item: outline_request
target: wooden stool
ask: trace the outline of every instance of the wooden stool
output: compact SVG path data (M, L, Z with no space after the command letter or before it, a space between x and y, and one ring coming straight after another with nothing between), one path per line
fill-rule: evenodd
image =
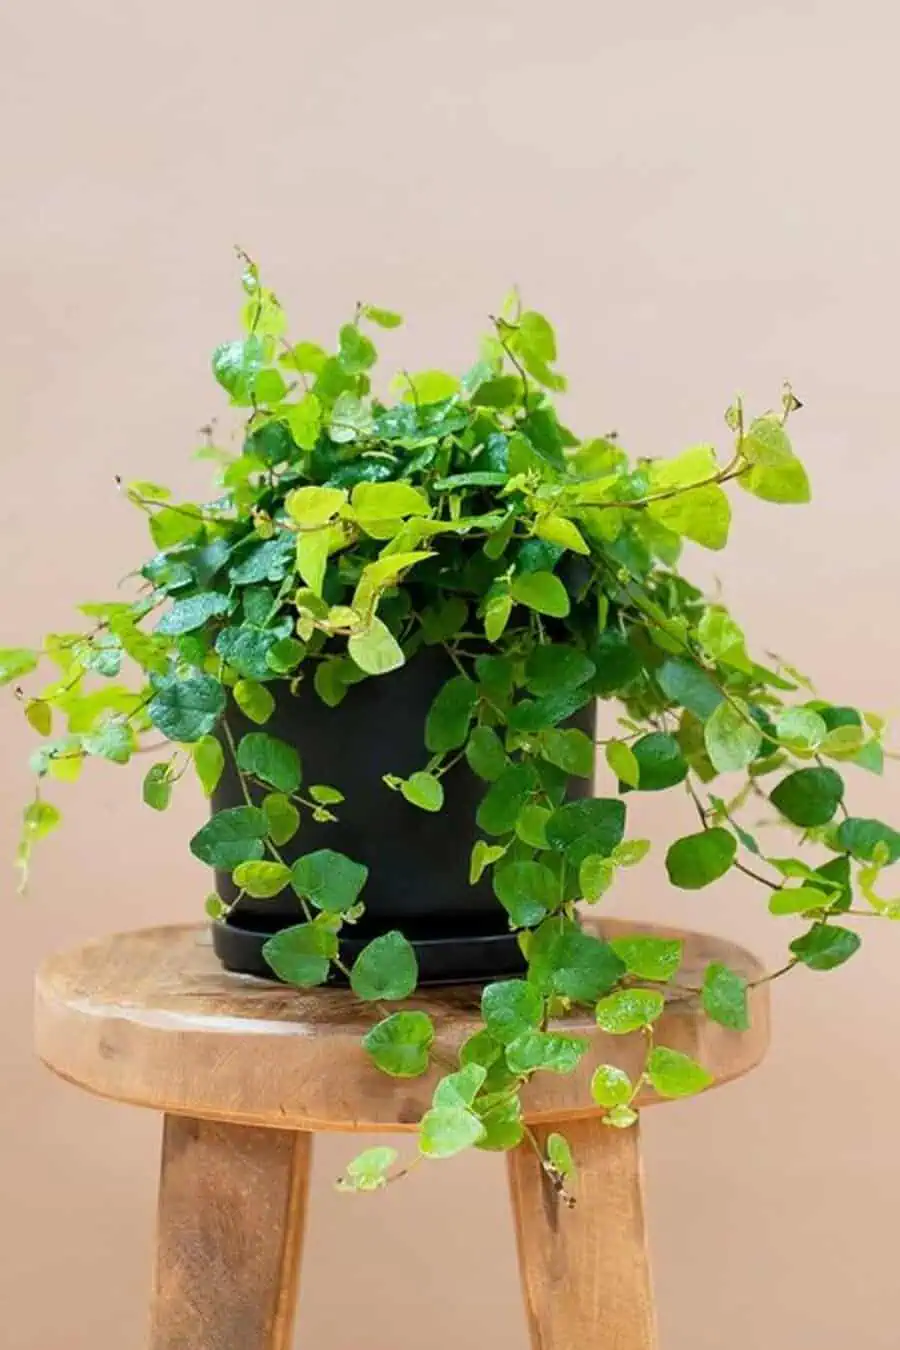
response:
M165 1112L151 1350L289 1350L313 1136L316 1131L410 1131L428 1107L439 1071L410 1081L387 1078L371 1065L359 1043L374 1014L348 990L299 991L221 971L204 928L179 925L111 936L46 961L37 979L36 1036L39 1056L59 1075L95 1093ZM579 1162L578 1204L570 1210L548 1181L533 1148L524 1145L507 1156L524 1292L534 1350L653 1350L657 1342L643 1218L638 1129L605 1128L590 1098L589 1079L598 1062L612 1062L635 1075L643 1063L641 1036L610 1037L583 1015L566 1021L566 1029L590 1034L593 1046L574 1075L539 1074L525 1091L525 1115L541 1143L552 1129L564 1129ZM705 1019L694 996L674 993L658 1026L658 1042L694 1056L722 1082L744 1074L762 1059L768 1040L768 985L759 985L751 994L752 1030L738 1034ZM644 932L686 938L682 983L696 986L708 961L722 961L754 981L764 973L752 955L724 940L606 919L603 934ZM480 988L470 986L425 991L410 1001L435 1018L437 1049L452 1054L477 1020Z

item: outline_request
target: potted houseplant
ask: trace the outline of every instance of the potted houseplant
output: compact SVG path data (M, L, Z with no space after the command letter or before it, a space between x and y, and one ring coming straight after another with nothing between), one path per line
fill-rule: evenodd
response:
M778 922L795 917L784 968L833 969L858 950L855 914L897 916L900 907L880 896L878 873L900 855L900 835L881 821L856 817L845 802L844 766L883 771L881 718L816 696L789 666L758 663L724 605L708 601L678 570L683 539L720 550L730 529L729 483L775 504L808 501L809 485L786 428L799 403L788 387L777 410L750 419L738 400L726 412L730 452L700 444L672 458L631 461L614 437L581 440L560 421L550 396L564 389L551 324L510 296L463 378L432 370L398 375L388 400L373 391L374 331L398 325L397 314L361 304L332 351L288 337L283 309L244 257L243 336L216 349L212 370L243 420L237 449L204 448L220 474L217 497L205 505L182 502L154 482L123 484L125 494L147 517L155 551L135 575L132 595L84 607L82 631L50 635L41 648L0 651L0 670L42 740L33 758L38 791L26 809L18 860L25 875L34 845L61 820L49 788L76 779L89 757L124 764L148 749L142 797L161 812L184 774L196 772L213 808L189 846L217 875L206 906L224 966L306 987L343 979L376 1010L365 1048L381 1070L403 1077L425 1070L433 1032L424 1012L383 1006L410 996L419 981L484 980L484 1029L466 1043L421 1126L421 1152L444 1157L469 1145L509 1149L523 1138L517 1092L534 1072L573 1069L586 1046L549 1020L587 1003L607 1032L646 1031L649 1054L640 1082L602 1065L592 1087L611 1127L628 1127L644 1079L665 1095L681 1095L707 1086L704 1067L653 1042L652 1028L680 964L679 941L638 936L606 942L580 929L575 902L595 904L650 847L626 831L629 793L687 791L697 810L696 830L670 843L665 864L673 887L706 888L736 869L757 879ZM711 965L699 993L708 1016L738 1031L747 1025L747 985L738 972ZM741 821L742 807L762 800L815 851L774 856ZM394 1150L378 1148L351 1163L345 1184L371 1190L390 1177ZM602 740L601 794L593 796L596 700L614 701L617 730ZM564 1139L552 1135L547 1167L560 1176L572 1167ZM26 695L17 683L46 659L54 678Z

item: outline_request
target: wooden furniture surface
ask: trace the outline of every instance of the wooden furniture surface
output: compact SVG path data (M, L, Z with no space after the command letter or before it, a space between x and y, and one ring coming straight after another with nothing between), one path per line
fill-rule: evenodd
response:
M36 988L36 1045L42 1060L61 1077L102 1096L157 1109L165 1115L156 1271L151 1309L150 1350L289 1350L313 1134L319 1131L411 1131L428 1106L438 1077L452 1067L459 1043L479 1024L480 986L425 989L404 1005L428 1011L436 1024L435 1070L419 1079L390 1079L373 1068L359 1041L381 1013L343 988L305 992L221 971L203 926L173 926L113 935L49 959L39 972ZM638 1129L617 1130L603 1125L588 1086L596 1064L611 1062L636 1075L644 1060L641 1036L606 1036L585 1014L561 1020L559 1027L590 1036L591 1049L574 1075L538 1074L525 1091L525 1112L535 1143L556 1128L565 1131L580 1164L575 1206L554 1186L530 1142L507 1156L519 1258L533 1350L654 1350L657 1345L644 1227ZM745 1032L727 1030L704 1017L696 991L708 962L722 962L754 982L765 976L756 957L722 938L590 917L585 925L605 937L637 932L683 938L686 955L657 1028L656 1041L697 1058L721 1084L744 1074L761 1060L768 1044L768 984L751 988L751 1028Z

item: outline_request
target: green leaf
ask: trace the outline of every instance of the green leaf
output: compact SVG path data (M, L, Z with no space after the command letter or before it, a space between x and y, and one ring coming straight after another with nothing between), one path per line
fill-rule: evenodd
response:
M455 395L459 388L459 381L453 375L437 370L429 370L397 379L403 390L403 399L421 405L427 405L441 402Z
M552 512L539 518L535 526L535 536L581 555L590 555L590 547L573 521L563 516Z
M143 781L142 794L144 803L158 811L164 811L170 803L172 794L172 782L170 776L170 764L166 762L151 766Z
M659 1045L652 1050L648 1059L647 1072L653 1087L660 1096L674 1098L692 1095L706 1089L713 1081L713 1076L702 1066L685 1054Z
M634 1090L630 1079L626 1073L618 1067L604 1064L595 1069L591 1082L591 1093L595 1102L602 1107L607 1108L630 1103Z
M675 703L687 709L702 720L706 720L723 702L723 696L708 675L697 664L674 658L667 659L656 673L656 679L665 695Z
M157 626L157 632L170 636L191 632L201 628L212 618L227 613L230 607L230 601L226 595L216 592L204 592L176 601Z
M814 910L827 909L831 904L834 894L814 886L803 885L796 888L784 888L774 892L770 898L768 906L770 913L776 916L783 916L804 913Z
M265 861L249 861L239 864L233 871L233 882L250 897L258 899L267 899L278 895L291 881L291 871L284 863Z
M343 854L329 849L323 849L303 856L294 863L292 870L292 885L298 895L309 900L318 908L329 913L341 913L353 907L367 880L368 868Z
M273 793L266 796L262 802L262 809L266 818L268 836L276 846L280 847L294 837L300 825L300 812L285 794Z
M343 369L349 374L359 374L369 369L377 361L377 352L371 340L364 335L355 324L346 324L340 329L339 340L339 353L338 358Z
M792 751L815 751L827 737L828 729L822 717L811 709L799 707L784 709L774 719L775 734L779 742L786 744Z
M638 1113L631 1106L620 1104L609 1109L603 1119L604 1125L620 1129L630 1128L638 1121Z
M269 667L277 674L288 674L294 671L301 663L306 653L306 648L304 644L293 638L287 637L276 641L266 654L266 660Z
M582 898L590 904L599 901L615 880L616 865L612 859L595 855L590 855L581 862L579 869L579 886Z
M665 1006L664 996L658 991L642 989L628 989L615 992L600 1000L596 1007L596 1020L599 1027L608 1034L623 1035L651 1026L661 1015Z
M568 1073L575 1069L588 1048L588 1043L585 1038L556 1032L530 1031L524 1033L506 1047L507 1064L514 1073L521 1074L539 1070Z
M642 666L639 657L625 635L611 628L601 632L590 650L590 655L596 666L596 674L589 686L592 694L601 697L624 689L642 673Z
M301 781L300 757L294 747L281 740L263 732L253 732L244 735L238 745L237 764L242 772L253 776L279 791L289 795L297 790Z
M583 687L579 689L569 689L545 696L537 700L523 700L513 707L507 718L508 726L515 731L529 733L542 731L548 727L567 721L593 700L593 693Z
M535 647L528 657L525 667L525 684L527 689L536 696L552 694L561 690L578 688L586 683L594 676L596 668L594 663L586 653L577 647L560 644L549 644Z
M553 1132L546 1138L546 1146L547 1160L558 1174L565 1179L573 1178L576 1174L576 1166L572 1151L567 1139L560 1132Z
M154 726L169 740L186 743L195 742L212 731L225 709L226 697L224 687L210 675L195 675L181 679L170 677L157 681L155 694L148 705L147 713Z
M667 939L651 937L612 938L611 945L630 975L649 980L669 981L680 967L683 957L683 941L679 939Z
M431 754L439 754L457 749L465 743L477 696L476 684L460 674L448 680L438 692L431 705L426 719L425 734L426 747Z
M461 597L453 596L438 597L434 604L427 606L420 614L423 635L427 645L437 645L447 641L458 633L465 625L468 615L468 605Z
M836 839L839 846L859 861L868 862L879 860L878 854L884 851L882 865L893 864L900 856L900 833L877 819L850 817L841 822L837 831Z
M819 971L835 969L853 956L861 945L861 939L855 932L837 925L821 923L815 925L806 933L791 942L790 951L810 969Z
M267 828L265 815L260 809L250 806L239 806L217 812L190 840L190 851L203 862L217 868L230 870L242 862L259 860L263 857L264 849L263 842Z
M383 329L392 329L400 326L403 322L402 316L398 313L387 309L366 305L362 307L362 315Z
M478 826L488 835L502 835L512 831L521 810L538 786L537 772L530 764L519 763L510 765L488 789L477 810L476 819Z
M351 988L358 997L365 1000L385 999L389 1000L406 998L414 991L418 978L418 965L414 950L406 938L399 931L391 931L372 940L360 953L352 968L350 980Z
M508 760L501 741L493 729L485 726L478 726L471 731L465 748L466 759L473 772L486 781L491 782L496 780L508 765Z
M387 1183L387 1174L398 1158L398 1150L387 1146L379 1146L365 1150L349 1163L343 1176L338 1183L338 1189L348 1191L370 1192L383 1188Z
M528 927L540 921L555 903L558 897L558 884L552 871L544 864L533 861L514 861L495 868L493 876L493 890L509 915L511 923L516 927Z
M617 799L594 798L567 802L554 811L546 825L547 838L551 848L564 854L568 862L577 867L593 853L607 858L624 837L626 811L624 803Z
M666 733L654 732L641 737L631 748L638 765L638 788L642 791L658 791L667 789L683 781L689 769L676 739Z
M640 775L640 763L632 750L626 743L618 741L611 741L606 745L605 754L607 765L621 783L633 788L638 787Z
M275 704L274 696L263 685L249 679L240 679L235 685L232 691L236 703L245 716L258 725L264 724L274 712Z
M799 460L794 459L778 465L754 464L749 471L738 476L739 485L752 494L768 502L788 504L806 504L810 499L811 494L807 473Z
M297 571L302 579L315 595L321 596L331 547L331 531L327 529L320 529L299 535L296 545L295 563Z
M681 838L671 845L666 854L666 867L670 882L675 886L684 889L701 889L725 875L733 864L737 850L737 841L729 831L718 826Z
M681 492L670 498L649 503L647 509L650 516L668 529L710 549L721 550L727 542L731 518L730 504L727 495L716 483Z
M546 920L533 935L529 947L529 978L544 994L553 994L583 1003L593 1003L614 986L625 972L625 966L609 943L586 934L577 923L555 917Z
M558 767L568 774L588 778L593 778L595 750L593 740L582 731L573 728L566 730L548 730L541 735L539 746L541 757Z
M631 840L624 840L613 850L612 859L617 866L631 867L637 865L644 860L651 850L651 842L646 839L633 839Z
M484 1083L487 1075L487 1069L479 1063L470 1061L458 1071L448 1075L439 1082L433 1096L433 1106L445 1108L471 1107L478 1092Z
M366 528L370 525L378 525L386 521L398 520L410 517L424 517L431 514L431 506L427 497L423 492L407 483L397 482L371 483L362 482L355 485L351 495L351 507L358 521Z
M830 767L800 769L790 774L779 783L770 795L770 800L777 810L791 822L804 828L811 828L827 824L833 818L844 795L844 784L840 775Z
M485 634L489 642L497 642L504 632L510 617L513 603L509 592L504 588L488 594L485 601L484 610L484 624Z
M233 341L218 346L213 353L212 368L215 379L232 397L237 403L248 403L253 391L255 380L265 362L263 342L254 334L250 334L246 339Z
M432 774L422 771L411 774L409 778L400 782L400 790L405 799L422 810L433 812L440 811L444 803L444 790L440 780Z
M536 803L532 803L523 807L515 822L515 831L518 838L531 847L544 850L550 847L546 834L546 826L551 814L549 809Z
M512 1097L498 1102L487 1110L477 1111L485 1132L476 1144L477 1148L497 1151L507 1151L517 1147L524 1137L524 1125L521 1118L522 1110L518 1097Z
M363 1041L363 1046L377 1067L392 1077L407 1078L419 1076L428 1070L429 1051L434 1039L434 1028L430 1017L422 1011L402 1011L391 1015L378 1023L368 1032Z
M272 673L267 662L267 655L278 639L276 633L270 630L261 630L246 625L238 627L223 629L216 638L215 650L237 674L248 680L261 680L272 677Z
M41 654L28 649L12 648L10 649L0 649L0 686L5 685L30 673L37 667Z
M503 845L489 845L484 840L478 839L473 846L471 854L469 872L469 884L474 885L480 880L486 869L504 855L507 847Z
M324 983L329 973L331 960L338 955L338 936L327 926L314 922L294 926L280 931L266 942L262 948L264 959L276 975L286 983L300 987L312 987Z
M285 500L285 511L294 523L305 529L314 529L323 526L336 517L348 500L346 490L324 486L306 485L289 492Z
M544 1002L539 992L523 980L512 979L489 984L484 988L481 1001L481 1012L487 1031L496 1042L505 1045L515 1040L522 1034L539 1026L543 1015Z
M709 1017L724 1026L736 1030L743 1031L749 1029L748 987L746 977L720 963L710 963L705 970L702 997L703 1007Z
M426 1112L420 1124L419 1145L421 1153L426 1157L442 1159L450 1157L476 1144L483 1138L485 1131L483 1124L473 1112L463 1107L437 1107Z
M194 743L192 753L196 773L205 795L210 797L219 783L224 767L224 753L218 738L207 734Z
M308 393L295 404L290 405L283 409L283 413L293 439L300 448L309 451L315 448L322 426L322 405L315 394Z
M748 430L741 441L740 448L746 459L753 464L772 466L788 464L795 459L790 439L780 417L773 413L769 413L752 421Z
M728 702L721 702L706 722L704 730L704 742L709 758L717 772L730 772L745 768L757 756L763 740L763 731L752 719L745 705Z
M570 602L568 594L561 580L549 571L522 572L514 577L511 586L513 600L549 617L563 618L570 613Z
M348 641L348 653L355 664L368 675L383 675L401 667L405 662L404 653L388 627L379 618L374 617L362 633L351 636Z

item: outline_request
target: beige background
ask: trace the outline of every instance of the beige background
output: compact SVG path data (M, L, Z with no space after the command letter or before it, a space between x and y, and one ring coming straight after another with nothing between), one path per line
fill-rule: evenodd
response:
M721 432L720 412L738 387L763 407L789 374L807 404L795 432L814 476L815 510L768 507L741 497L728 557L696 560L702 577L721 576L754 638L816 671L829 695L882 707L897 703L898 492L896 302L900 276L896 174L897 8L885 0L610 4L481 1L247 5L227 0L39 0L5 6L0 28L3 159L0 524L2 643L35 641L45 628L68 626L76 599L104 596L145 550L141 520L115 495L113 474L164 479L187 491L204 480L190 456L197 426L221 406L208 374L208 350L235 329L235 241L254 252L291 308L300 336L328 336L358 297L403 309L411 323L385 343L397 364L463 363L509 281L557 319L572 387L571 418L587 435L616 426L639 452L669 452ZM653 1115L646 1128L651 1222L664 1350L895 1347L898 1073L896 1055L900 930L874 928L858 961L833 976L802 974L777 992L776 1046L767 1067L736 1088ZM67 829L45 848L28 901L4 884L0 1043L3 1066L0 1240L0 1341L11 1350L139 1350L148 1277L158 1125L149 1115L88 1099L44 1074L29 1057L31 970L45 952L104 930L196 915L205 880L184 844L203 807L188 791L163 820L140 808L137 775L101 764L66 802ZM486 1156L433 1167L376 1202L338 1198L330 1188L348 1145L324 1140L319 1153L298 1340L328 1350L358 1345L441 1350L470 1341L516 1350L524 1346L501 1164ZM776 958L792 932L767 919L757 890L732 884L692 897L667 897L655 863L613 900L616 910L718 928ZM0 856L11 855L30 739L10 698L6 701ZM857 806L900 819L896 776L855 786ZM687 822L670 803L646 802L641 812L661 840Z

